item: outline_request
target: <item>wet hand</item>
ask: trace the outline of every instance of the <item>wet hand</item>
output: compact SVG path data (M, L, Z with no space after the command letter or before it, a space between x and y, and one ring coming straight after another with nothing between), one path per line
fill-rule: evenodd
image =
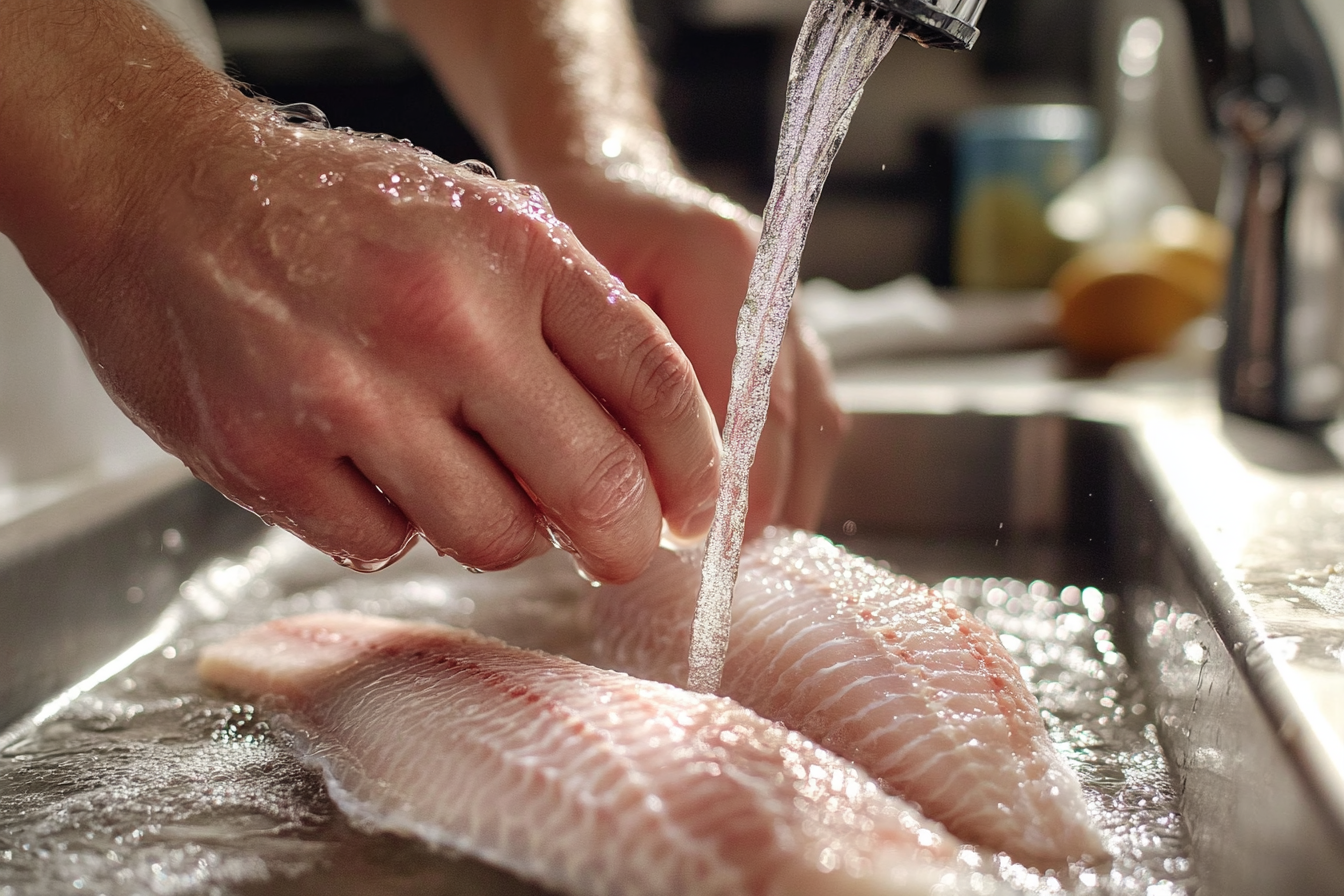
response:
M397 142L289 124L250 102L247 110L179 170L170 170L141 192L116 258L92 259L57 277L58 300L114 396L147 431L225 495L357 568L374 568L403 552L417 534L470 568L507 567L562 541L599 579L628 580L644 569L665 516L678 530L703 529L717 485L716 427L690 367L662 322L599 264L555 217L539 191L449 164Z
M590 250L660 315L690 360L722 428L730 388L737 319L746 291L759 233L759 221L737 205L678 174L630 169L626 178L611 178L595 168L577 167L536 175L561 218L568 222ZM747 536L757 534L769 524L815 529L819 522L831 474L847 424L832 392L829 363L824 348L795 317L787 332L773 376L769 412L751 472Z

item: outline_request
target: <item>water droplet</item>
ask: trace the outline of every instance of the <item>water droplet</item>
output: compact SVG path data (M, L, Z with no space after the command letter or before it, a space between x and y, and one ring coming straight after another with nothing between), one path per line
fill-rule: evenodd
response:
M567 534L550 520L543 518L542 520L552 546L556 548L572 554L577 554L577 549L572 540Z
M595 588L599 587L603 584L599 579L584 566L577 555L572 556L575 569L579 577L591 586Z
M379 560L365 560L341 554L337 554L332 557L340 566L362 573L371 573L380 571L392 563L397 557L386 558Z
M463 167L475 174L486 177L494 178L498 177L494 169L488 164L482 161L475 159L467 159L457 163L459 167Z
M177 529L169 528L162 533L161 542L164 551L170 554L175 555L180 554L184 548L184 540L182 534Z
M277 106L273 109L274 113L284 119L286 123L300 127L316 129L327 129L331 126L329 119L318 107L309 103L300 102Z

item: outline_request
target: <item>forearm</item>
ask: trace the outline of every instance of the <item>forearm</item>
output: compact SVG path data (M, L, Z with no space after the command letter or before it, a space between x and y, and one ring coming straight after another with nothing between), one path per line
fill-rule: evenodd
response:
M0 142L0 230L13 238L40 276L52 276L113 251L120 234L135 220L140 202L191 159L193 140L245 100L223 77L207 69L139 3L132 0L8 0L0 5L0 125L7 138Z
M615 156L652 168L672 169L675 163L652 97L647 65L633 29L626 0L391 0L389 6L431 67L440 83L506 175L544 183L548 173L558 169L604 165Z

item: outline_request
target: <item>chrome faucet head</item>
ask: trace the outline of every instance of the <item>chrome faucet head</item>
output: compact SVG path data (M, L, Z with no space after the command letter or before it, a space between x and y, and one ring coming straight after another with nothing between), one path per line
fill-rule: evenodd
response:
M986 0L857 0L860 4L890 14L902 27L905 35L925 46L950 49L969 49L980 35L976 23Z

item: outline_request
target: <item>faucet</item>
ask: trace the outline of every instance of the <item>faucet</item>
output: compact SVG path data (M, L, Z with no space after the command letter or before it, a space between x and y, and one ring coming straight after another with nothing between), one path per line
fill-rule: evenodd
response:
M1218 369L1219 401L1225 411L1289 427L1312 427L1335 420L1344 404L1344 141L1339 84L1318 23L1302 0L1184 0L1209 127L1218 137L1226 156L1217 211L1235 235L1225 306L1226 337ZM906 34L927 46L969 49L978 35L975 25L985 0L860 0L889 13Z
M980 33L975 26L986 0L858 0L865 6L886 12L902 30L902 34L926 46L947 49L970 49Z
M1336 419L1344 402L1344 358L1340 357L1344 323L1344 140L1338 80L1318 23L1302 0L1184 0L1209 125L1220 139L1226 158L1218 203L1218 214L1236 233L1224 311L1227 333L1218 371L1219 399L1224 410L1279 425L1312 427Z

